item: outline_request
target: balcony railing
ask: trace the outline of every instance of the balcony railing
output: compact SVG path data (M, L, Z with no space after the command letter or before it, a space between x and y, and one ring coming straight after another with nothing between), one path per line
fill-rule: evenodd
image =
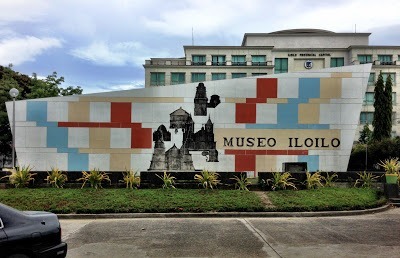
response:
M225 60L224 62L212 62L212 66L225 66L226 64Z
M246 66L247 64L247 62L232 62L232 66Z
M267 64L267 62L265 61L263 62L252 62L252 66L266 66Z
M192 61L191 64L195 66L202 66L206 65L206 64L205 60L203 63L203 61L199 62L201 61L196 62Z

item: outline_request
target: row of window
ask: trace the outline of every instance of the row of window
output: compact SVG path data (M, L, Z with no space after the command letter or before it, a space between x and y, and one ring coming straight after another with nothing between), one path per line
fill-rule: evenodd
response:
M373 105L374 103L374 93L372 92L366 92L366 93L363 100L363 104L366 105ZM396 92L393 92L392 95L392 104L395 105L396 105Z
M165 72L152 72L150 78L150 86L160 86L165 85ZM282 73L287 73L288 69L288 64L287 59L283 58L277 58L275 61L275 74ZM178 84L182 84L186 83L186 77L185 73L171 73L171 85ZM199 82L206 81L206 73L191 73L191 82ZM395 87L396 83L396 73L381 73L384 81L390 76ZM212 73L212 80L217 80L226 79L226 73ZM376 73L370 73L368 84L370 86L374 86L376 81ZM232 73L230 78L237 78L246 77L248 73ZM266 73L252 73L252 76L266 75ZM336 59L332 65L338 65L343 64Z
M378 61L380 61L380 64L385 65L393 65L394 63L393 59L393 55L378 55ZM359 60L361 64L370 63L372 63L373 62L372 57L372 55L358 55L358 60ZM400 55L398 55L398 60L400 60Z
M150 75L150 86L164 86L165 84L165 72L151 72ZM171 73L171 80L170 84L173 85L178 84L182 84L186 83L186 74L184 73ZM206 73L191 73L191 82L202 82L206 81ZM226 73L212 73L211 75L211 79L214 80L221 80L226 79ZM248 73L231 73L231 77L232 79L246 77ZM267 73L252 73L251 76L256 76L267 75Z
M367 124L371 125L373 120L374 112L361 112L360 115L360 124L364 124L369 123ZM394 111L392 114L392 124L395 124L396 120L396 114Z
M387 78L390 76L392 80L393 85L397 84L396 83L396 73L382 73L383 81L386 82ZM368 86L374 86L376 81L376 74L374 73L370 73L368 82Z

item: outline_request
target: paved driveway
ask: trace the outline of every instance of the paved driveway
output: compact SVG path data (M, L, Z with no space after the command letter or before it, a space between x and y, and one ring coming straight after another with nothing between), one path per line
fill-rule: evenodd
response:
M400 209L391 209L385 212L368 215L341 217L280 218L194 218L110 219L88 220L60 220L63 230L63 239L69 244L68 257L240 257L400 257Z

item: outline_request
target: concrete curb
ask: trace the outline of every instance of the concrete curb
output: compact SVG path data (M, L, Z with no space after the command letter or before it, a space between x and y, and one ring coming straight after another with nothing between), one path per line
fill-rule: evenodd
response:
M119 219L142 218L241 218L246 217L257 218L280 217L317 217L340 216L350 216L370 214L386 211L392 207L389 205L385 205L377 208L361 210L341 211L329 211L307 212L217 212L195 213L119 213L111 214L113 213L101 214L57 214L59 219Z

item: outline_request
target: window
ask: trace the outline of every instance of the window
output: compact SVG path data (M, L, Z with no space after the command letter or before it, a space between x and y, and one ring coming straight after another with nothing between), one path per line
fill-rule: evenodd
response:
M225 56L223 55L214 55L216 56L212 56L212 65L218 66L222 66L221 65L223 66L226 65Z
M246 64L246 56L244 55L233 55L232 58L232 65L234 65L245 66Z
M342 57L340 58L331 58L330 67L339 67L344 66L344 58Z
M391 62L392 60L392 55L378 55L378 60L381 62Z
M240 78L245 77L248 75L245 73L232 73L232 79L236 78Z
M396 105L396 92L392 92L392 104L395 105Z
M164 86L165 84L165 73L163 72L151 72L150 75L150 86Z
M371 112L361 112L360 117L360 124L364 124L369 123L367 124L372 124L373 118L373 114L375 113Z
M258 66L257 65L265 66L266 64L266 56L264 55L253 55L252 58L252 65Z
M364 97L363 104L366 105L373 105L374 103L374 93L372 92L367 92Z
M226 79L226 73L212 73L212 80L221 80Z
M252 73L252 76L258 76L267 75L267 73Z
M358 55L358 59L360 63L360 64L371 63L372 63L372 55Z
M368 86L374 86L375 84L375 73L370 73L368 81Z
M288 71L288 59L286 58L275 58L275 74L283 73L287 73Z
M185 73L171 73L171 85L180 84L184 84L185 82Z
M206 56L204 55L193 55L192 58L192 65L206 65Z
M392 84L395 85L396 83L395 78L396 80L396 73L382 73L382 75L384 83L385 83L388 76L390 75L392 80Z
M206 74L204 73L192 73L191 76L191 81L194 82L204 82L206 79Z

